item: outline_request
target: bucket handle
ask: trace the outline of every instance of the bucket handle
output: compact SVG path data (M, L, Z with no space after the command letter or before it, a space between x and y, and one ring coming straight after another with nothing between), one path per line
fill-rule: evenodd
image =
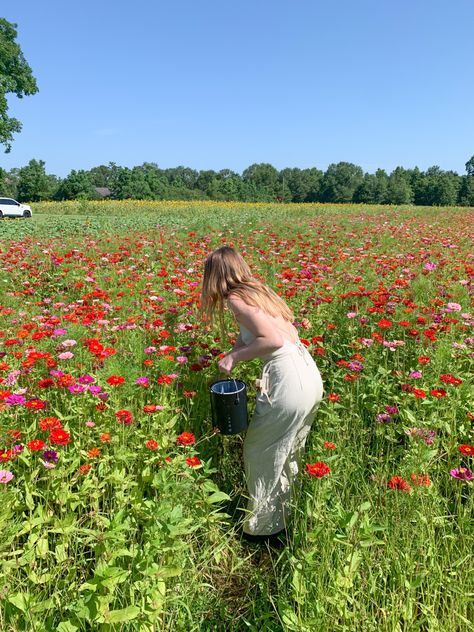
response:
M240 401L239 399L239 395L235 378L230 378L230 376L229 375L229 380L233 380L234 384L235 393L236 397L234 401L234 405L238 405Z

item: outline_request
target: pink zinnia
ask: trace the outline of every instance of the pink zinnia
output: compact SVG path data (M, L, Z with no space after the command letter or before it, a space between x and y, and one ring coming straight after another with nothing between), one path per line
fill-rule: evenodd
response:
M11 471L5 470L0 470L0 484L5 484L11 481L14 477L13 473Z
M471 470L467 468L461 467L462 468L457 468L450 470L450 475L455 478L466 481L470 481L474 478L474 474Z
M58 355L58 359L63 360L68 360L73 358L74 356L75 355L71 352L63 352Z
M460 304L452 302L449 302L446 307L444 311L446 312L461 311L462 308Z

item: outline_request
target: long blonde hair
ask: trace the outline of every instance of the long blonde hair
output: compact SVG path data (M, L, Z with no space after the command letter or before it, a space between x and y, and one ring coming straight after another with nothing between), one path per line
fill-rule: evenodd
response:
M217 313L222 331L225 331L223 317L226 299L232 294L239 297L245 302L258 308L270 315L276 317L280 315L286 320L293 322L294 314L282 299L269 287L253 276L249 267L241 255L233 248L229 246L223 246L210 253L205 262L201 298L201 311L211 322Z

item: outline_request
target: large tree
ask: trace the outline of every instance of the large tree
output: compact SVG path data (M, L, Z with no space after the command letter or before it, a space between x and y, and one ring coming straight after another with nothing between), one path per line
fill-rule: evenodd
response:
M26 61L20 47L15 40L17 36L16 24L13 24L0 17L0 145L4 144L6 153L10 151L14 133L21 132L22 124L15 118L8 116L8 104L6 94L13 93L19 98L37 93L38 88L30 67Z
M474 176L474 154L465 164L466 171L468 176Z
M15 174L16 180L17 196L20 202L27 201L37 201L52 198L58 187L58 179L53 175L46 174L45 167L45 161L33 159L29 161L28 165L17 170Z
M346 203L352 202L354 194L357 189L362 183L364 176L362 168L352 163L346 162L340 162L336 164L330 164L322 179L321 190L321 197L323 202Z

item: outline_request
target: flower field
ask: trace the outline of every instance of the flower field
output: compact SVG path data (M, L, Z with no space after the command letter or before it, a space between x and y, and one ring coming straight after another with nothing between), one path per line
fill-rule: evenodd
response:
M148 631L463 632L473 628L474 356L474 213L470 209L181 202L106 202L37 203L32 220L0 221L0 467L1 523L0 630L5 631ZM237 247L257 274L283 296L297 315L296 326L319 368L326 388L308 443L295 498L287 548L271 550L240 541L239 528L245 497L240 436L222 437L212 429L207 384L216 376L217 358L232 346L237 329L229 316L227 339L200 321L198 310L203 260L211 250L225 243ZM255 361L239 365L234 375L247 382L252 396L260 365Z

